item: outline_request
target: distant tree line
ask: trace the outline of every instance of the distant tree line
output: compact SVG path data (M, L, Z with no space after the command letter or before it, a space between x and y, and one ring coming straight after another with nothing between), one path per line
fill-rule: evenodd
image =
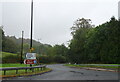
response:
M67 48L64 44L51 46L52 45L47 44L43 44L37 41L33 40L33 46L34 50L33 52L37 53L37 59L39 63L64 63L68 62L81 64L79 63L120 63L120 55L119 57L120 49L120 21L115 19L115 17L112 17L109 21L100 25L96 27L93 25L91 25L91 20L89 19L83 19L85 18L78 19L76 20L71 28L72 32L71 33L73 37L70 41L70 42ZM16 58L17 62L19 62L18 59L20 59L21 43L22 38L18 38L18 39L14 36L5 36L4 31L1 29L0 29L2 36L0 36L2 39L2 50L3 52L7 52L17 54L14 58ZM29 52L29 45L30 39L24 39L23 50L24 54L23 55L23 59L25 58L25 54ZM11 56L5 57L4 55L5 59L3 57L3 62L9 59L12 60L9 58L13 58L13 56L9 57ZM7 61L6 63L8 63Z
M58 45L52 46L48 44L43 44L37 41L33 40L33 49L34 47L33 53L36 53L37 55L38 62L43 63L65 63L67 61L66 56L68 51L67 47L63 44L62 45ZM20 59L21 51L21 43L22 39L20 38L17 39L15 36L5 36L3 29L0 29L1 33L2 31L1 35L3 36L1 36L2 40L2 50L3 52L7 52L9 53L4 53L2 54L7 56L3 56L2 61L3 59L3 63L12 63L14 62L19 63ZM23 61L25 57L25 54L30 52L30 39L24 39L23 42L24 42L23 47ZM5 55L8 54L10 53L17 54L15 55ZM14 59L14 61L10 61L12 60L13 57Z

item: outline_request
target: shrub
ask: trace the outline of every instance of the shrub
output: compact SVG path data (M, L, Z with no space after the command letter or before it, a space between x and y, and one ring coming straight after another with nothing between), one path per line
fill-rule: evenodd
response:
M15 55L9 55L2 58L2 63L19 63L20 59L19 61L20 58L16 55L14 56Z
M57 55L54 57L54 61L57 63L65 63L66 62L66 58L65 57L60 55Z

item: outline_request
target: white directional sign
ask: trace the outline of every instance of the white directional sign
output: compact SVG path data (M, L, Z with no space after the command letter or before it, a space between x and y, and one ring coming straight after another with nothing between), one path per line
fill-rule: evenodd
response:
M36 53L27 53L26 55L26 59L36 59Z

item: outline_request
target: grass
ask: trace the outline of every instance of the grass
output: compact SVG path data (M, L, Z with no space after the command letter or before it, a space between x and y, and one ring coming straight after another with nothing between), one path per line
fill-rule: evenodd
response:
M11 55L16 56L17 54L10 53L6 52L2 52L2 56L0 56L1 57L3 58L4 57Z
M8 67L29 67L30 65L23 64L17 63L13 64L9 63L11 64L0 64L0 68L3 67L3 68ZM35 64L32 66L37 66Z
M99 64L102 65L120 65L120 64ZM100 65L98 64L90 64L93 65Z
M65 66L76 67L89 67L102 68L108 68L117 69L119 67L117 66L96 66L95 64L93 65L79 65L69 64L65 64ZM110 63L109 65L111 65Z
M2 75L0 76L3 77L12 77L19 76L32 75L41 73L51 71L51 69L47 68L46 68L43 70L38 70L38 68L34 69L34 72L31 71L33 70L27 70L27 73L25 73L25 70L18 70L18 74L16 74L16 70L12 70L6 71L6 75L5 76L3 71L0 71Z
M33 73L32 70L28 69L27 72L28 73L25 73L25 69L19 70L18 69L18 74L16 74L16 70L10 70L6 71L6 75L4 75L4 71L0 71L0 77L12 77L19 76L32 75L41 73L46 72L52 70L48 68L46 68L43 70L38 70L41 68L37 69L39 68L35 68ZM14 64L0 64L0 67L6 68L7 67L29 67L31 65L21 64L18 63ZM37 65L32 65L35 66Z
M31 75L37 74L49 71L52 69L46 68L43 70L38 70L38 68L37 68L33 70L35 71L33 73L31 69L30 71L28 68L27 73L25 73L25 69L21 70L18 70L18 74L16 74L16 70L10 70L6 71L6 75L4 75L4 71L0 71L0 77L13 77L18 76ZM0 68L13 67L29 67L30 65L23 64L17 63L8 63L4 64L0 64ZM17 56L17 54L10 53L6 52L0 52L0 58L3 58L9 56ZM35 66L36 66L36 64L32 65ZM39 67L39 69L40 69L40 68Z
M18 63L12 64L14 63L9 63L5 64L0 64L0 68L3 67L3 68L6 67L29 67L29 65L22 64ZM8 56L17 56L17 54L10 53L6 52L0 52L0 58L4 58L3 59ZM5 59L6 61L8 60L6 59ZM34 64L33 66L35 66ZM2 61L2 60L1 59L1 61ZM9 59L9 61L10 61L10 60Z

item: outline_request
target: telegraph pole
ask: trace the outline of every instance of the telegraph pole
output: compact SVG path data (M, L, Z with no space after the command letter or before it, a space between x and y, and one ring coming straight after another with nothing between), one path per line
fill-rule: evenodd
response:
M31 5L31 34L30 47L30 52L32 52L32 36L33 24L33 0L32 0ZM32 64L30 64L30 67L32 67Z
M22 38L21 49L21 58L20 62L22 65L23 61L22 59L23 51L23 39L24 31L22 31Z
M33 24L33 0L32 0L31 5L31 35L30 46L30 50L32 47L32 36Z

